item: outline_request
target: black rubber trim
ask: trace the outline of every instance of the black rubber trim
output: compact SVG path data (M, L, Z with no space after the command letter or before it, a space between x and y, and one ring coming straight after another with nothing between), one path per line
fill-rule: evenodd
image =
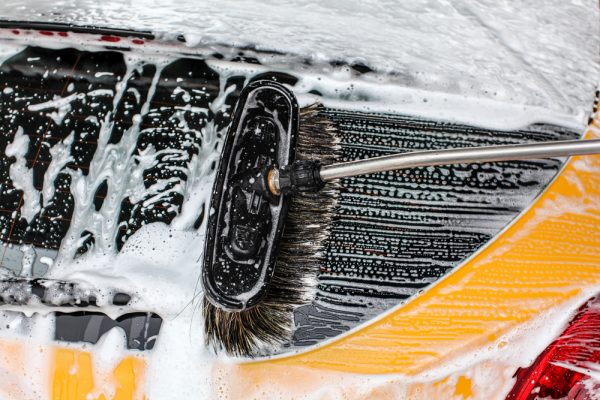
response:
M126 29L100 27L87 25L78 25L53 22L17 21L8 20L0 20L0 28L9 29L20 29L43 30L58 32L87 33L87 34L108 35L122 37L130 37L148 39L155 39L155 35L148 31L138 31Z
M130 313L122 315L115 320L100 312L79 311L71 313L55 312L55 329L54 340L75 343L85 342L95 344L109 331L115 328L121 328L125 334L127 349L145 351L153 349L160 331L163 320L158 314L147 312Z

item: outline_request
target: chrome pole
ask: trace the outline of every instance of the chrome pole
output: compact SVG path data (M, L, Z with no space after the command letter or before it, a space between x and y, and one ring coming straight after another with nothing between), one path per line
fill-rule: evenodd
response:
M573 140L537 143L478 147L408 152L322 166L320 172L321 179L326 182L340 178L408 168L439 165L481 163L489 162L523 160L595 154L600 153L600 138L590 140Z

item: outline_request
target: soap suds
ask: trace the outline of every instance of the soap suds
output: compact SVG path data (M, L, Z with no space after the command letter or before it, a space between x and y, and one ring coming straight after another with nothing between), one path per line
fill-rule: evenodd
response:
M30 141L29 136L25 135L23 127L19 127L15 136L12 142L6 146L5 153L7 157L13 157L17 160L10 166L10 177L15 187L23 192L22 199L21 216L30 222L33 218L41 209L40 200L40 192L34 187L33 180L33 170L28 168L26 155L28 154Z
M588 36L598 30L596 3L555 0L542 6L536 2L499 3L489 0L387 4L383 2L305 2L304 6L289 2L251 2L211 1L203 3L144 0L127 3L65 0L49 3L31 0L7 0L0 7L2 18L49 20L48 14L58 21L147 29L167 38L183 32L189 46L207 46L218 43L289 52L319 65L340 59L366 64L389 74L357 76L346 67L320 72L302 67L296 72L300 80L294 89L305 104L315 99L310 91L320 91L326 105L373 112L395 112L503 129L519 128L538 121L580 129L588 111L598 70L598 40ZM129 238L119 253L114 247L119 207L123 198L140 199L153 190L160 196L166 180L147 190L143 185L142 172L156 162L156 156L181 157L177 152L166 155L150 147L134 155L142 118L140 114L118 144L109 144L109 117L96 123L102 126L96 153L88 175L70 171L75 208L72 224L56 260L43 256L38 261L50 267L48 277L78 281L99 288L116 288L136 295L129 309L157 312L165 319L154 349L144 354L150 364L145 389L150 398L209 398L214 392L213 366L217 361L204 347L199 301L201 294L199 285L205 225L192 229L199 210L208 208L214 174L210 165L218 159L222 132L210 121L201 132L203 145L188 164L186 187L176 187L185 197L182 209L169 226L161 223L146 224ZM528 364L560 331L582 297L541 317L543 324L532 322L501 340L511 343L508 351L493 347L467 354L417 378L346 376L306 398L335 397L349 381L366 393L385 382L396 382L399 398L404 385L468 373L477 387L498 385L498 375L481 373L476 366L491 359L506 363L508 373ZM3 311L0 320L11 327L0 331L0 338L24 341L33 348L54 344L52 317L37 314L29 319L17 313ZM5 154L19 159L11 168L11 177L23 194L22 216L29 221L40 209L40 192L33 187L31 173L22 161L30 141L21 127ZM114 328L95 346L62 345L95 351L96 382L110 396L115 386L105 377L124 355L139 354L125 349L122 331ZM220 90L209 109L188 105L179 109L203 115L227 110L224 101L235 87L226 85L228 77L239 73L248 79L268 67L235 65L219 61L208 61L209 66L220 73ZM88 93L71 93L44 103L29 105L30 111L44 112L57 125L62 124L74 100L97 96L115 96L114 110L126 87L118 84L116 90L98 90ZM73 134L51 148L52 162L45 175L42 201L52 199L54 188L49 184L71 159L68 152L73 140ZM50 355L32 356L25 375L16 383L27 390L25 398L39 399L46 389L37 386ZM141 114L146 113L162 69L158 67L145 100L134 87L126 90L144 105ZM94 190L105 180L111 181L101 210L93 211ZM74 258L85 230L94 233L94 247L80 257ZM150 59L133 53L128 58L124 80ZM22 248L23 275L29 276L35 258L27 248ZM0 61L18 53L22 45L0 45ZM102 310L116 318L123 310L108 307ZM180 88L174 93L187 101L191 93ZM4 383L16 376L0 370ZM511 388L511 377L506 377L502 391ZM152 61L166 66L168 59L156 57ZM2 95L10 95L13 88L5 87ZM270 388L274 397L283 388ZM293 14L296 24L286 23ZM112 74L98 72L96 78Z
M401 85L425 90L490 99L524 105L544 107L562 113L577 113L593 100L593 91L596 80L588 77L598 75L599 45L595 38L599 29L597 2L553 0L544 2L522 0L511 2L454 0L445 2L422 0L407 3L349 0L333 1L325 3L313 0L293 1L256 1L214 0L201 2L169 0L136 0L125 4L117 1L67 0L48 2L36 0L6 0L0 7L0 14L3 19L49 21L150 31L163 38L174 38L180 34L184 34L188 47L222 44L288 53L307 58L315 63L341 60L368 65L372 68L393 72Z

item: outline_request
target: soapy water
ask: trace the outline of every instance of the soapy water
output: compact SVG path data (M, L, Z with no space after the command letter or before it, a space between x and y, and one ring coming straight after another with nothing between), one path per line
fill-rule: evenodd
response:
M114 319L126 312L109 304L115 288L135 296L129 307L130 312L154 310L165 320L147 372L152 376L164 376L164 368L170 367L174 371L185 367L184 363L190 360L189 370L198 374L199 379L188 379L183 375L172 375L166 380L148 379L146 391L154 398L168 398L174 387L190 396L208 391L209 359L206 353L197 305L200 294L197 285L203 246L204 222L194 228L199 216L208 205L218 148L225 127L216 127L214 122L203 123L201 132L187 125L187 120L210 112L215 115L230 108L224 101L233 88L223 85L212 99L211 110L187 105L173 111L169 120L175 122L184 141L196 147L191 156L177 147L160 149L151 144L141 149L136 146L151 130L143 121L160 117L160 109L149 108L165 66L174 60L154 56L150 60L126 53L123 59L125 67L109 98L107 90L90 90L78 83L66 85L65 93L53 94L51 100L39 101L34 98L23 98L27 110L46 117L53 123L50 133L62 126L72 127L72 120L88 106L94 111L86 117L86 130L69 132L49 149L51 157L44 174L44 188L32 187L34 168L15 163L9 172L16 188L24 193L20 214L27 222L56 203L58 194L66 189L72 197L71 221L45 272L33 261L47 255L43 253L31 256L32 246L22 246L21 270L3 272L10 275L17 273L31 275L37 267L37 275L44 273L44 277L77 282L95 289L100 310ZM28 343L32 348L54 343L54 317L50 309L33 303L26 308L28 315L8 310L1 318L11 328L2 330L3 339L29 337ZM120 329L111 329L93 347L99 354L95 362L96 382L109 397L115 392L114 383L102 378L123 356L139 354L125 348L126 341ZM134 218L120 219L124 199L150 210L172 192L183 194L182 203L168 225L160 222L145 224L134 231L120 230L121 226L128 227ZM41 399L47 389L35 386L37 377L50 375L43 363L33 355L25 367L32 373L16 377L7 373L6 379L19 380L22 387L33 386L21 398ZM27 126L17 130L5 153L25 162L31 140L23 132L32 126ZM186 180L176 179L176 174L155 180L148 187L144 172L162 163L177 173L183 158ZM119 140L114 140L116 114L122 111L124 96L129 92L130 104L124 108L138 112L130 117L131 125L126 128ZM83 139L94 139L97 146L85 169L81 159L73 163ZM149 76L150 84L145 94L130 86L133 80ZM19 102L23 88L16 87L3 93ZM107 185L100 207L96 207L97 191L106 181ZM66 188L51 184L65 175L71 180ZM7 46L7 59L24 49ZM89 344L62 344L68 347L86 350ZM156 67L149 72L144 69L149 64ZM205 92L199 87L196 98Z
M240 377L234 365L222 364L218 366L216 375L224 382L233 381L221 392L222 398L240 399L249 398L297 398L314 400L321 399L369 399L374 398L409 399L504 399L514 384L514 376L517 366L529 366L548 345L559 336L581 304L598 291L596 287L523 324L483 346L465 350L460 354L428 368L423 372L410 376L399 374L348 374L336 372L288 367L292 370L272 378L271 384L254 385L247 381L254 376ZM598 366L575 361L567 364L574 370L585 370L591 379L586 380L586 384L592 387L598 383L594 373ZM468 393L459 393L459 380L468 381ZM296 376L302 374L302 378L297 378L302 384L294 384L293 379L287 379L286 375ZM590 340L590 347L597 348L597 340ZM283 379L287 384L277 385L277 379ZM272 372L277 375L277 370L273 368Z
M487 346L469 351L415 376L392 375L359 375L308 369L303 371L302 380L312 381L313 389L288 383L278 386L276 378L268 385L256 385L241 381L236 372L236 366L226 360L216 360L189 337L200 332L188 328L192 312L188 310L178 318L168 321L162 330L156 349L141 355L124 347L125 339L121 331L115 328L107 334L95 346L73 343L60 346L73 350L91 351L99 357L94 359L94 374L98 393L109 395L115 391L115 382L107 378L122 358L131 355L143 357L149 362L144 389L149 398L168 399L174 397L207 399L212 398L299 398L307 400L357 398L371 398L379 393L393 393L392 398L455 398L455 383L462 378L468 379L474 398L488 399L503 398L514 384L514 374L517 367L530 365L550 342L558 336L573 314L590 294L597 292L595 288L502 336ZM9 325L10 329L2 331L2 340L17 340L26 344L27 354L24 373L0 369L2 381L22 388L20 399L35 399L46 398L47 389L38 377L51 375L50 364L44 360L52 355L48 345L53 342L48 334L53 328L53 316L35 314L29 318L20 313L1 312L0 319L3 325ZM575 363L564 365L576 371L582 370L591 377L585 384L596 385L596 365ZM247 389L241 396L237 384ZM431 384L442 380L448 385Z
M94 279L96 289L118 289L135 294L140 292L135 282L145 282L146 271L129 268L137 263L129 261L120 262L121 253L133 253L128 239L147 231L156 234L147 243L155 243L159 249L165 235L172 235L171 230L197 235L186 246L201 249L203 245L204 224L221 140L225 133L234 98L233 93L251 79L268 71L265 66L207 60L204 74L215 74L219 88L187 87L198 83L182 82L188 73L176 70L183 64L187 68L198 68L194 64L171 57L128 52L122 54L124 67L117 73L102 70L93 72L94 77L112 82L100 89L73 81L67 84L60 95L52 94L50 99L32 99L25 96L19 87L12 88L6 97L26 106L27 110L50 119L50 133L62 130L63 140L46 143L50 155L44 174L43 187L40 191L31 185L33 170L22 164L31 144L20 123L13 123L17 133L5 150L7 156L22 156L11 167L11 177L16 189L22 191L21 218L30 223L35 214L50 207L65 207L70 223L54 243L57 253L45 276L52 279L86 281L102 272L103 284ZM321 91L326 84L313 71L296 76L297 83L292 87L308 102L310 92ZM157 304L145 304L144 296L140 294L135 307L173 315L182 304L170 308L167 304L178 296L166 296ZM175 262L161 258L159 263L183 266L181 270L197 272L179 276L184 280L198 276L200 255ZM81 139L96 141L92 159L75 159ZM63 205L54 198L56 182L60 177L65 183L61 190L73 197ZM351 101L337 101L333 95L323 94L325 104L332 102L339 106L352 107ZM160 232L148 221L169 223L169 233ZM81 133L73 120L83 113L87 124ZM12 48L6 43L7 54L14 54L21 47L18 41ZM130 120L130 125L122 127L116 116L120 115ZM111 296L99 294L100 305L107 305ZM151 84L144 90L135 83L142 78ZM118 282L118 277L131 275L129 283ZM488 122L499 124L506 116L499 112L500 117ZM39 57L27 57L27 62L34 66ZM170 271L170 278L159 281L169 282L179 275ZM139 247L142 265L147 250ZM151 136L172 144L148 141ZM308 86L306 76L311 77L316 86ZM103 191L100 205L96 204L99 190ZM380 189L369 184L367 191L373 192ZM168 98L177 104L160 103ZM182 291L188 301L194 296ZM94 53L85 53L84 62ZM531 118L527 117L518 122L525 123ZM148 212L152 214L150 221L146 217ZM156 92L159 86L161 90L160 97ZM447 263L440 267L452 267Z
M132 306L147 310L158 310L164 315L176 315L185 305L195 295L182 289L195 290L203 241L204 219L200 217L208 206L219 144L226 126L217 127L213 120L202 124L201 131L187 125L186 119L207 115L209 111L214 115L229 109L232 104L224 104L224 97L228 97L235 86L224 87L227 75L222 76L223 86L207 109L191 106L175 107L167 119L177 125L177 134L165 133L167 138L179 135L192 150L172 148L155 149L153 142L142 148L138 147L145 135L160 135L156 128L147 128L149 120L160 119L161 109L149 109L164 67L174 61L169 58L153 57L151 66L156 66L150 76L151 82L144 99L129 85L142 74L149 61L128 53L124 58L126 68L114 91L94 89L88 92L53 95L52 100L39 103L25 98L28 110L48 117L57 130L65 121L66 126L89 106L94 110L105 110L92 114L93 120L84 132L72 131L48 150L51 156L44 174L44 186L41 191L32 186L34 169L25 165L30 143L21 126L5 149L6 156L19 160L10 167L10 176L15 188L23 192L20 216L31 225L34 216L57 204L56 190L69 191L72 202L60 206L70 222L60 241L55 243L56 251L54 258L44 277L59 280L88 282L93 281L96 288L124 288L124 292L139 293L138 300L144 298L151 301ZM133 92L139 112L130 116L131 124L122 134L119 141L114 139L117 112L122 112L125 92ZM166 213L170 214L169 225L158 223L137 226L136 208L151 210L164 204ZM82 160L74 160L82 139L95 140L96 149L86 166ZM144 295L152 280L165 288L163 294L155 297ZM149 180L148 173L153 167L166 177ZM67 188L55 187L58 177L69 178ZM100 187L106 188L99 207L95 205ZM123 201L133 204L128 216L123 214ZM170 204L169 195L181 196L180 205ZM99 294L99 305L106 305L111 296ZM107 93L112 94L102 107L96 106ZM20 89L9 94L18 102ZM5 237L14 240L15 232L8 232ZM64 113L58 121L55 112ZM176 90L173 96L178 96L182 91Z
M119 98L128 91L142 106L131 127L118 143L110 143L110 117L93 121L100 126L98 146L86 175L80 170L68 171L71 181L70 189L74 200L73 221L46 275L53 278L86 282L96 288L121 288L138 295L130 306L133 310L154 310L166 319L156 347L152 352L147 389L152 398L172 398L174 394L204 398L211 394L211 364L214 360L202 346L201 317L191 299L197 299L205 218L195 227L201 213L207 214L214 170L210 167L218 158L218 151L225 128L209 121L200 133L187 126L185 115L175 112L172 117L178 120L183 131L201 136L202 140L186 167L187 180L183 182L170 178L159 180L149 188L144 185L142 173L162 160L174 161L187 156L180 152L169 152L148 147L135 154L135 146L143 132L141 125L142 116L150 113L149 104L161 76L162 68L172 61L164 57L130 54L125 59L127 67L122 82L149 62L158 66L153 74L149 92L144 96L123 84L116 84L111 112L115 114ZM433 87L406 89L399 80L384 89L364 78L358 78L343 69L335 76L306 72L295 87L303 101L311 101L310 91L319 90L327 104L342 107L392 111L396 108L423 116L436 111L430 104L452 103L444 110L462 110L451 117L478 125L501 126L508 122L521 127L531 122L531 107L541 107L534 118L559 122L569 127L579 127L588 107L587 93L574 100L590 82L580 83L569 107L559 101L545 104L525 99L526 112L512 113L521 106L499 104L497 100L461 99L464 88L449 94L429 93ZM168 225L160 222L146 224L128 234L120 251L115 244L118 240L119 210L122 200L127 197L147 208L161 200L165 193L180 193L184 198L181 207ZM229 77L243 75L246 81L263 69L259 66L244 71L242 67L235 69L227 62L211 61L208 65L219 73L220 87L210 106L212 114L229 113L231 106L226 100L235 88L226 84ZM29 221L54 195L52 186L44 186L40 202L39 190L29 185L32 179L18 164L11 172L16 187L23 191L23 217ZM72 101L103 96L106 92L91 91L60 96L53 100L29 104L30 111L43 113L58 126L68 117ZM52 147L53 157L43 182L53 181L71 160L67 148L73 144L71 135ZM96 348L106 355L104 370L108 369L120 355L128 354L118 330L112 330ZM33 343L51 343L52 317L41 314L29 320L10 312L2 318L43 326L36 334L28 331ZM370 100L357 105L339 95L340 88L351 86ZM93 204L96 190L105 180L110 183L101 210L94 210ZM18 131L7 151L16 156L28 144L22 131ZM177 111L205 115L209 109L187 105ZM78 254L87 230L95 239L83 254ZM7 58L24 49L21 45L7 45L2 49ZM394 105L392 99L407 97L420 99L423 95L429 100L420 106L417 99ZM193 371L196 377L185 374L164 374L167 369ZM121 312L101 302L104 312L115 317ZM189 102L189 92L179 88L174 93ZM188 44L194 43L194 33L187 33ZM381 62L384 67L392 70L399 67ZM517 356L514 365L527 363ZM44 373L37 365L30 370ZM590 69L596 69L595 63L586 63ZM3 330L2 335L12 335L11 330ZM32 389L31 399L40 392ZM495 106L500 111L491 118ZM324 59L331 56L324 50ZM8 89L3 95L14 94ZM170 169L182 168L174 165Z
M209 1L143 0L127 1L62 0L50 2L35 0L5 0L0 7L0 18L20 21L24 20L135 29L149 31L163 38L175 38L182 34L189 47L210 47L219 44L241 48L246 47L295 55L315 63L337 61L362 64L374 69L393 73L395 82L401 86L431 92L545 108L562 114L581 115L581 109L591 103L598 70L599 45L596 39L599 26L595 0L576 1L553 0L543 4L533 1L498 2L491 0L466 1L462 0L441 1L423 0L409 2L343 0L324 2L311 0L293 1L257 1L213 0ZM415 104L422 101L420 92L413 92Z

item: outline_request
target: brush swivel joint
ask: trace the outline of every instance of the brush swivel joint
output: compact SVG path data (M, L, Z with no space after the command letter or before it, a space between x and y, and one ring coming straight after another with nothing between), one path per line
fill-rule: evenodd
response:
M303 161L297 161L290 165L285 166L278 169L274 168L269 170L267 179L270 192L275 195L284 194L282 195L292 194L300 192L316 192L320 190L324 187L325 183L321 178L320 173L321 165L319 161L313 160L305 160Z

